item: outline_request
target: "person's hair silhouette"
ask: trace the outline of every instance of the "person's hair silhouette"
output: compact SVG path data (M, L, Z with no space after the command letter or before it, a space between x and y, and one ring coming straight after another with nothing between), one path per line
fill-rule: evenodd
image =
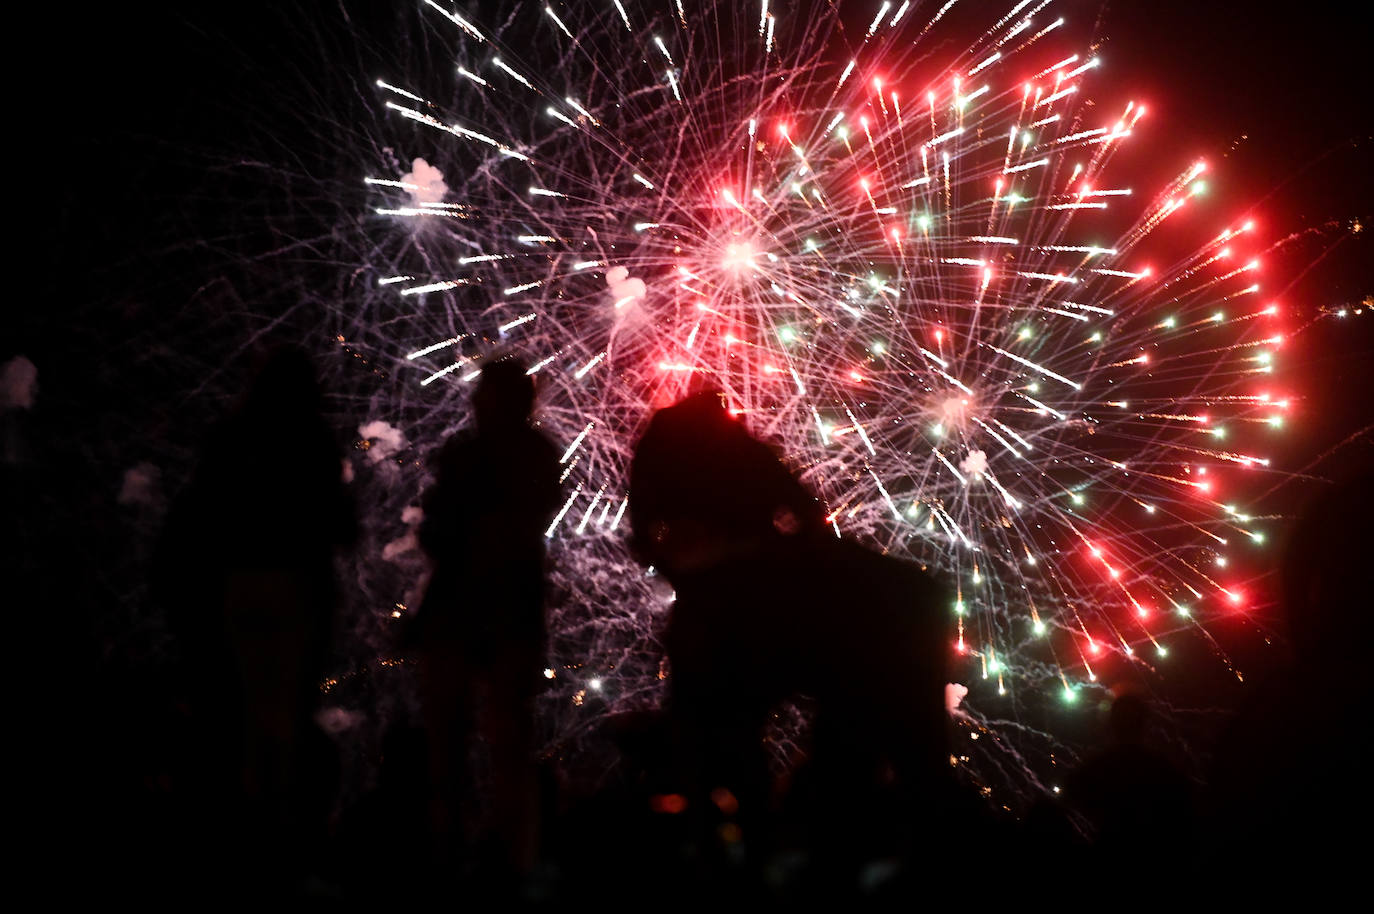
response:
M813 534L825 525L820 505L770 447L754 438L727 410L721 391L707 387L656 413L637 445L631 467L629 510L635 549L646 562L664 571L671 580L734 557L747 556L772 547L782 537Z

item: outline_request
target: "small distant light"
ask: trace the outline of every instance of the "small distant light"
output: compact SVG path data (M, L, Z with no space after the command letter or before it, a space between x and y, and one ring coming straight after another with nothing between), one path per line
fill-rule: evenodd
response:
M592 678L587 685L594 691L601 691L603 687L603 681L599 678Z
M544 678L551 680L556 677L556 673L554 669L550 668L545 668L543 671Z

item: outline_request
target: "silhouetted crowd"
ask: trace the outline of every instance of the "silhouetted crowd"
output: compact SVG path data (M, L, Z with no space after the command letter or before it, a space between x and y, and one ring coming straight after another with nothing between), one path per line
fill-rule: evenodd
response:
M633 553L674 589L664 642L668 691L662 710L610 717L603 726L619 750L613 770L594 790L562 791L556 761L539 752L534 707L546 664L544 535L561 501L558 452L533 423L536 388L524 365L506 358L484 368L471 399L475 422L438 451L417 537L433 569L423 599L394 648L414 673L420 720L393 728L367 761L378 772L368 789L339 808L340 758L318 720L338 590L333 561L356 538L355 513L309 359L285 349L269 359L237 409L218 426L168 519L151 591L170 619L182 661L165 747L173 782L130 785L131 801L101 827L132 842L116 854L123 889L186 900L275 898L523 904L637 900L654 904L954 899L999 904L1004 893L1101 894L1196 885L1220 898L1354 870L1368 845L1362 732L1371 601L1355 583L1370 557L1371 477L1331 490L1297 522L1281 573L1294 659L1225 725L1206 782L1191 779L1152 735L1157 710L1142 691L1124 691L1112 705L1106 741L1019 819L993 808L951 765L951 593L920 568L837 537L819 501L770 447L753 437L715 390L701 389L651 417L630 466L629 513ZM766 732L779 707L801 704L811 720L801 762L780 775L770 764Z

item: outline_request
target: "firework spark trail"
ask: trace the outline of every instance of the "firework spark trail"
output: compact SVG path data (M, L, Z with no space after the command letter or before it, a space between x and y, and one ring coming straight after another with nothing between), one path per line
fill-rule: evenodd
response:
M453 183L445 202L417 198L415 176L379 169L366 175L376 216L368 231L402 237L401 253L374 264L401 375L463 399L473 366L496 353L518 350L541 379L544 429L566 450L563 511L549 530L571 600L604 606L579 578L633 566L618 531L630 451L649 414L704 378L720 387L754 430L775 439L823 499L836 530L932 566L958 584L959 645L998 696L1054 692L1067 700L1095 680L1103 651L1143 664L1165 657L1167 637L1236 607L1217 549L1249 529L1222 505L1228 467L1264 467L1264 457L1225 440L1244 424L1281 424L1286 401L1268 393L1281 330L1250 266L1250 224L1235 225L1172 264L1154 263L1151 243L1204 188L1202 163L1181 163L1179 177L1153 196L1108 173L1112 155L1141 129L1146 108L1133 102L1114 114L1085 104L1102 70L1097 59L1058 44L1062 22L1046 2L1009 4L946 72L925 71L911 40L935 31L953 2L923 20L909 4L877 4L856 48L832 14L786 21L766 3L737 15L733 4L680 4L664 14L617 2L518 6L510 16L460 17L427 0L417 8L459 64L450 73L392 73L376 85L406 147ZM604 637L577 661L604 671ZM627 600L651 601L648 586L620 590Z

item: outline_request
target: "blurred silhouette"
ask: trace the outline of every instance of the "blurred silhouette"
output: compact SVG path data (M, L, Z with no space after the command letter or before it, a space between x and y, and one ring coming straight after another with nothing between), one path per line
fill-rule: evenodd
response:
M325 819L318 764L328 743L313 722L327 659L335 597L333 554L356 536L352 505L342 482L342 460L331 429L321 415L320 393L310 359L298 349L282 348L270 353L238 408L212 432L194 476L168 518L154 583L181 645L187 702L198 732L210 800L230 803L225 811L240 818L265 857L276 848L316 837Z
M1137 872L1142 862L1163 847L1169 847L1173 872L1187 871L1194 852L1196 818L1192 784L1179 767L1150 745L1150 727L1153 711L1144 696L1126 690L1113 701L1109 712L1107 745L1089 757L1070 777L1065 789L1065 802L1085 820L1091 836L1091 872L1106 885L1115 885Z
M942 611L947 604L939 587L918 569L837 539L827 530L821 506L769 447L753 438L725 409L720 393L707 389L655 414L636 450L631 469L630 514L635 548L641 559L662 571L677 592L666 643L671 664L670 705L684 790L693 813L709 821L725 818L725 841L765 843L771 803L762 732L768 713L786 698L802 693L815 699L817 714L809 780L815 837L829 857L860 853L855 831L867 820L885 770L893 774L905 800L932 800L946 767Z
M741 556L752 557L795 537L808 538L825 529L823 509L767 445L753 438L725 409L720 392L708 388L657 412L637 445L631 468L631 519L633 543L643 559L665 573L671 581Z
M558 457L552 444L529 424L536 391L523 363L510 359L493 362L483 370L472 399L477 431L456 436L445 443L435 462L435 484L424 494L420 541L434 569L411 634L419 657L421 698L429 743L432 827L442 853L472 838L495 844L499 860L516 875L527 874L535 862L538 838L538 802L531 703L542 680L543 648L544 535L559 499ZM477 808L468 766L469 739L480 734L490 755L491 789L487 815Z
M1371 699L1366 653L1374 627L1374 608L1366 572L1374 549L1370 520L1374 515L1374 476L1366 471L1313 499L1289 530L1280 568L1280 600L1292 656L1286 667L1258 682L1221 741L1209 783L1210 845L1218 850L1213 865L1265 873L1265 886L1310 886L1317 880L1328 890L1363 879L1364 846L1350 835L1351 824L1366 822L1373 811L1367 786L1367 754L1350 743L1370 713Z

